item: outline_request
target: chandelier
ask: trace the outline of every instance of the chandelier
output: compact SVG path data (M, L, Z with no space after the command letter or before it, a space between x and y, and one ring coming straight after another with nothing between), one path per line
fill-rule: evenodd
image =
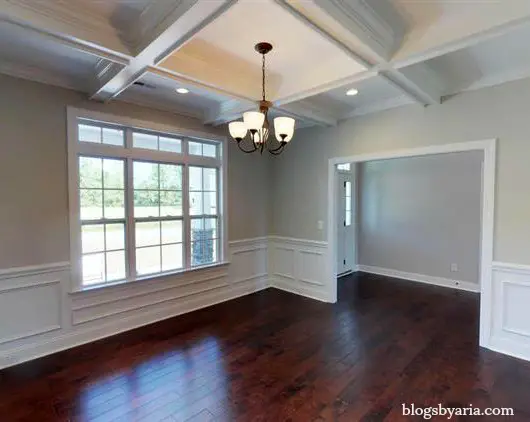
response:
M270 125L268 119L268 111L272 107L272 103L266 100L265 81L265 55L271 51L273 47L270 43L265 42L261 42L255 45L255 50L262 55L262 99L259 103L259 111L252 111L243 113L243 121L237 121L229 123L229 130L230 134L235 140L239 148L246 153L251 153L259 150L261 154L265 148L273 155L279 155L287 144L293 137L294 131L295 119L288 117L275 117L274 122L275 140L269 139L270 129ZM248 131L250 135L247 139L246 135Z

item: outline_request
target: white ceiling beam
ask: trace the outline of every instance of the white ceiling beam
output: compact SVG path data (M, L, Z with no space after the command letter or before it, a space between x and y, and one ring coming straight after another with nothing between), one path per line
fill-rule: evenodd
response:
M170 54L177 50L186 43L203 28L220 16L234 4L237 0L229 0L221 2L200 2L196 0L179 1L171 15L171 21L165 29L157 32L158 36L147 42L143 42L144 47L142 51L130 61L130 63L98 88L90 98L105 101L113 99L145 73L149 67L157 64Z
M407 97L424 106L437 104L441 104L441 94L433 85L429 79L425 78L421 80L413 79L404 73L390 68L380 73L380 74L386 81L405 94Z
M281 114L301 120L304 120L319 126L336 126L338 122L337 118L325 114L322 110L313 108L308 102L300 102L296 103L285 104L279 107L276 106L272 107Z
M324 38L336 46L341 50L360 64L367 68L372 68L373 64L359 54L348 46L321 28L296 9L284 0L274 0L279 5L286 11L305 25L319 34Z
M363 0L312 0L316 5L327 15L349 32L360 42L368 55L374 58L379 62L387 62L392 55L400 45L406 32L406 23L389 0L379 0L370 2Z
M61 33L39 27L30 22L20 21L16 16L10 15L6 15L4 11L0 15L0 21L4 21L32 32L43 38L73 49L102 59L108 60L116 64L127 65L132 58L126 54L111 50L102 46Z
M530 15L526 16L501 25L494 26L479 32L430 48L425 49L421 51L403 57L398 54L396 58L390 60L390 64L394 69L399 69L419 63L454 52L468 48L491 39L499 37L511 31L528 24L530 21Z

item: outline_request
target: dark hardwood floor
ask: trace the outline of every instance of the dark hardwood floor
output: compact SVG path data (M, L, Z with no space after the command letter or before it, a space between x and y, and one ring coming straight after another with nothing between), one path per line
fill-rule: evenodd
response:
M0 421L196 421L381 421L422 420L418 417L402 417L402 403L423 406L445 405L449 407L514 407L515 417L453 417L452 420L530 421L530 364L478 348L477 342L479 301L478 295L357 273L339 280L339 302L333 306L272 289L116 336L0 372Z

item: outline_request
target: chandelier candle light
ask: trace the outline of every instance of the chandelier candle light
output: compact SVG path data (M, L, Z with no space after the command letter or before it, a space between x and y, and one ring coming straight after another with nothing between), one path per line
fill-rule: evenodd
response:
M273 155L279 155L287 144L293 137L294 131L295 119L288 117L276 117L274 120L274 128L276 141L269 139L270 127L268 120L268 112L273 104L266 100L265 81L265 55L271 51L273 47L270 43L265 42L261 42L255 45L255 50L262 55L262 99L259 103L259 111L252 111L243 113L243 122L239 121L231 122L229 126L230 135L235 139L239 148L246 153L251 153L259 150L261 154L265 148ZM248 131L250 134L250 146L248 149L243 146Z

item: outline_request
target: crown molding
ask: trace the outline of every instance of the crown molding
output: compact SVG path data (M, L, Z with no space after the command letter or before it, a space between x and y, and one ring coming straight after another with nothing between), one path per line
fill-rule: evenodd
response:
M386 0L373 1L369 2L365 0L314 0L315 4L336 21L355 36L383 61L389 60L402 41L406 30L406 26L404 21L391 3Z
M14 77L67 89L84 92L89 82L80 80L75 81L58 76L56 73L44 70L42 68L20 63L12 62L2 59L0 62L0 73Z

